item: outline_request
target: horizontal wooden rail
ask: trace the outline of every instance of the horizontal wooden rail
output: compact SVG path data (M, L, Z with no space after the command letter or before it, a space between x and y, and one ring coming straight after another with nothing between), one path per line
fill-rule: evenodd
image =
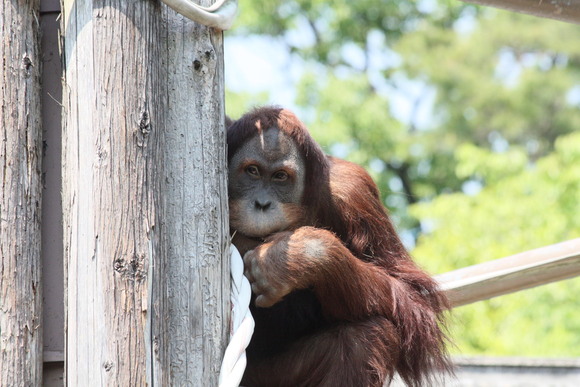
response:
M472 3L506 9L512 11L528 14L540 17L555 19L577 24L580 23L580 5L578 1L562 0L552 0L548 1L536 0L463 0L461 1Z
M504 258L464 268L436 276L442 290L447 294L452 307L456 307L529 288L574 277L580 275L580 238L579 238L525 252Z

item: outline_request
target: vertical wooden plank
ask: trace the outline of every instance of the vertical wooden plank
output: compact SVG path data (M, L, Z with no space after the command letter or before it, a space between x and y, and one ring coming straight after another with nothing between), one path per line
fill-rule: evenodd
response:
M64 245L67 264L67 314L66 361L67 383L71 385L216 385L220 362L227 338L229 315L229 262L226 255L228 242L225 141L223 122L223 73L221 34L184 19L158 2L99 0L66 1L63 5L65 69L64 101L63 176Z
M144 385L146 381L145 323L148 316L147 305L142 305L141 298L147 299L147 271L153 259L149 246L158 215L153 201L156 166L163 164L156 146L159 139L156 131L145 139L142 117L151 114L146 107L158 105L157 96L150 88L158 75L152 56L152 45L147 36L157 25L145 23L159 10L149 2L128 2L78 1L64 4L64 30L65 64L63 156L63 198L67 271L67 330L66 365L67 383L71 385Z
M42 321L41 247L41 163L42 141L40 101L40 84L41 62L39 47L39 1L1 0L0 5L0 162L0 386L42 385Z
M43 177L42 210L42 273L43 291L45 295L43 299L43 356L44 362L62 362L64 358L64 328L63 270L62 231L61 180L61 103L62 98L61 87L61 64L58 37L59 19L60 12L50 11L43 11L47 4L54 6L51 2L42 0L41 4L40 21L41 27L42 67L42 91L41 95L43 138L43 150L42 171Z
M84 57L92 51L92 31L90 27L92 2L87 2L82 9L75 2L64 2L64 35L64 65L62 143L62 194L63 216L63 240L65 275L65 324L66 328L65 339L65 359L66 363L65 374L70 385L79 385L77 375L87 375L92 366L100 369L101 365L93 363L93 359L82 359L77 352L78 345L84 345L89 349L82 339L89 340L94 331L94 327L86 309L79 311L86 304L92 305L93 300L85 296L85 291L90 291L94 285L83 277L88 271L96 271L94 261L87 259L85 242L81 240L81 235L86 236L88 226L93 222L89 213L83 214L83 222L79 226L79 208L90 193L78 194L79 186L89 193L92 187L79 185L82 175L92 175L92 171L80 163L87 163L80 158L80 116L88 123L81 129L86 131L86 138L90 138L92 130L92 110L87 109L94 99L94 91L90 82L92 78L92 57ZM79 270L79 260L86 266L85 270ZM85 316L86 321L79 321L78 315ZM73 294L78 291L79 282L82 286L79 294ZM71 19L73 3L75 19ZM84 100L79 100L79 90ZM69 299L70 292L74 295ZM82 335L83 330L87 335ZM73 49L78 46L78 50Z

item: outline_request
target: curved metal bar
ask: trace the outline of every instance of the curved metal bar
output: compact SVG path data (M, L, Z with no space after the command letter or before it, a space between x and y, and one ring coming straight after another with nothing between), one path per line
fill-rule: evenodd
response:
M237 13L238 5L237 0L217 0L211 7L203 7L195 3L191 0L161 0L166 4L177 12L194 21L211 27L223 30L229 29L232 25Z

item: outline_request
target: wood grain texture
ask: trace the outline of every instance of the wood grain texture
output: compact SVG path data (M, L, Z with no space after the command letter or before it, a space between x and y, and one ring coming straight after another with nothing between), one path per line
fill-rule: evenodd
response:
M64 230L67 282L67 329L66 362L67 384L75 385L217 385L218 372L228 333L229 309L229 273L225 141L223 122L223 71L221 34L188 21L158 2L81 0L63 3L65 82L64 86L63 181Z
M40 91L41 61L39 47L39 1L1 0L0 5L0 227L0 386L29 386L42 385L42 315L41 252L41 163L42 143Z
M552 0L548 1L536 0L463 0L461 1L482 5L506 9L512 11L540 17L555 19L577 24L580 24L580 5L577 1L561 0Z
M165 133L165 173L161 190L167 195L164 216L166 228L162 234L163 244L169 248L166 272L168 295L169 336L173 338L168 346L172 382L176 385L215 386L225 347L221 345L227 338L229 324L229 257L225 252L229 251L229 230L227 206L227 174L225 144L224 111L223 47L222 34L179 17L166 17L168 55L161 64L167 71L168 106L166 112L170 123ZM220 289L220 282L228 286ZM207 381L199 385L200 380ZM174 13L168 9L167 14Z
M456 307L529 288L574 277L580 275L580 239L574 239L568 241L525 252L453 271L435 277L448 297L452 307Z

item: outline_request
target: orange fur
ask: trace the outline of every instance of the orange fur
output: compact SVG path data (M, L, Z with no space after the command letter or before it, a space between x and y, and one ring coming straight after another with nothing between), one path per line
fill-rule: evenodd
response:
M435 371L450 371L451 367L445 349L445 336L442 330L443 316L447 302L432 278L418 268L407 253L382 205L377 187L363 168L349 162L326 156L310 136L304 125L289 111L278 108L260 108L249 113L231 125L228 131L229 159L247 141L260 132L275 127L292 138L304 159L306 182L301 206L292 208L284 215L292 219L292 227L268 236L263 242L248 243L239 237L240 244L247 252L244 257L246 273L252 283L255 304L252 309L256 322L256 330L248 351L248 366L242 383L248 387L267 386L381 386L397 372L409 387L428 384ZM252 222L237 217L234 205L232 222Z

